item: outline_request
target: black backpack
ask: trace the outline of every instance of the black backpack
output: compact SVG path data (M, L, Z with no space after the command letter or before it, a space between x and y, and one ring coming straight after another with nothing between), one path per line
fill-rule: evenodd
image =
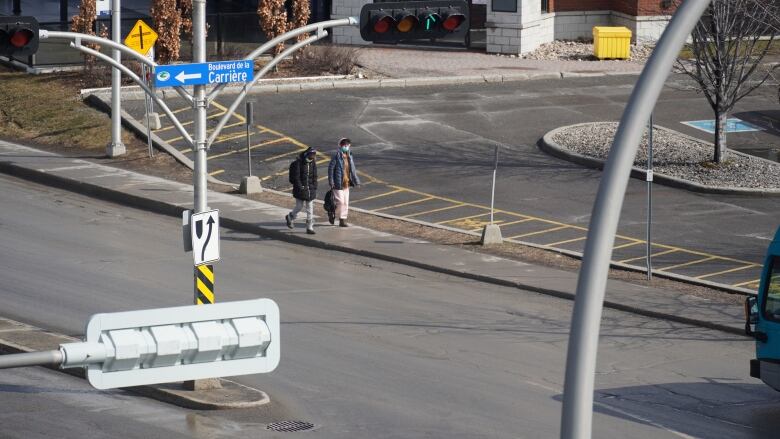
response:
M290 185L295 183L293 176L294 172L294 168L297 161L297 159L295 160L293 160L289 166L288 177Z

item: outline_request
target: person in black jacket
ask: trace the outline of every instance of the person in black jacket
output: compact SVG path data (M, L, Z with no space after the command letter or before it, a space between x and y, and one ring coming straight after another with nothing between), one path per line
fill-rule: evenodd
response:
M313 227L314 223L313 216L313 200L316 199L317 185L317 169L315 159L317 151L313 148L309 147L306 151L302 152L291 165L289 171L290 172L289 179L293 186L293 195L296 200L296 206L289 214L284 217L288 228L292 229L294 226L294 221L298 213L305 207L307 217L306 222L307 226L306 231L307 234L315 234Z

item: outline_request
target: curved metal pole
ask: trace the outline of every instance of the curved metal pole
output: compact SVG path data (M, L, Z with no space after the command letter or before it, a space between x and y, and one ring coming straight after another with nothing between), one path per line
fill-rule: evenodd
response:
M41 30L40 29L39 34L40 39L56 38L65 39L72 39L81 47L80 41L85 41L106 46L110 48L118 50L124 54L129 56L139 62L147 65L153 68L159 65L156 62L125 46L117 43L111 40L91 35L79 33ZM183 87L178 86L174 89L186 100L192 103L192 98Z
M63 353L59 350L51 350L45 351L12 354L0 355L0 369L34 366L60 366L63 362Z
M359 19L356 17L348 17L348 18L324 21L312 24L287 32L270 40L253 51L243 59L253 60L268 50L289 39L305 33L311 32L316 30L318 34L323 32L327 28L342 26L359 26ZM208 99L211 100L219 94L219 92L227 85L223 83L214 88L208 95Z
M244 87L226 113L223 115L214 131L207 141L207 148L209 148L227 122L233 114L241 102L248 93L249 89L272 68L285 58L295 51L302 47L312 43L327 36L327 31L323 31L314 36L308 38L290 47L277 56L255 75L253 81Z
M685 0L674 15L659 41L639 79L624 113L605 167L594 206L579 277L569 337L561 425L561 439L587 439L591 437L594 382L600 323L611 255L619 220L620 213L632 166L645 125L655 105L680 50L711 0Z
M112 58L97 51L80 45L75 42L71 42L70 46L85 53L89 54L98 58L117 68L139 85L160 107L163 111L171 120L177 130L192 148L193 143L192 139L190 136L166 104L154 94L142 80L124 65L115 62Z

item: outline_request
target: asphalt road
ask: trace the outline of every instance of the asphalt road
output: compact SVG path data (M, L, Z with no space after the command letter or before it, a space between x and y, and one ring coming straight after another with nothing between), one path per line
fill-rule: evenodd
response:
M497 220L505 237L581 252L601 173L548 156L537 148L537 141L550 129L581 122L619 120L636 78L629 76L453 86L342 90L257 95L252 144L254 173L264 178L264 186L287 189L286 169L295 154L310 144L330 155L339 137L351 137L357 166L369 184L352 194L354 206L442 224L466 230L479 231L489 219L490 189L494 145L501 147L496 194ZM653 218L654 268L732 286L755 289L766 248L778 225L780 198L705 195L654 185ZM776 159L780 144L776 126L779 122L775 88L765 87L742 101L734 113L767 129L763 132L730 134L729 143L733 148ZM613 259L644 267L646 219L646 183L633 179L628 187ZM680 122L713 118L703 97L683 88L683 84L673 79L663 93L655 113L656 124L711 141L711 136ZM217 178L236 183L247 173L243 116L235 116L209 153L209 170ZM157 134L187 153L185 143L167 126ZM233 98L225 95L211 111L210 127ZM127 107L140 117L141 105L132 101ZM320 172L325 175L328 156L322 155ZM191 120L188 109L178 114L184 121ZM170 101L174 109L186 108L182 102Z
M374 260L281 243L223 229L222 260L216 267L217 301L269 297L279 302L282 318L282 361L275 373L237 378L239 382L265 390L275 402L264 410L205 412L178 409L120 391L96 392L74 378L35 368L0 372L0 437L115 437L120 430L124 437L281 437L263 429L269 421L302 420L315 424L315 431L297 436L331 438L546 438L557 437L570 302L518 290L477 283ZM0 289L1 315L67 334L81 334L87 318L94 313L188 304L192 301L191 258L180 250L179 218L159 216L0 176L0 203L6 207L0 217L0 263L4 274ZM605 309L599 357L594 438L743 438L775 437L780 420L780 395L747 375L754 344L745 338Z

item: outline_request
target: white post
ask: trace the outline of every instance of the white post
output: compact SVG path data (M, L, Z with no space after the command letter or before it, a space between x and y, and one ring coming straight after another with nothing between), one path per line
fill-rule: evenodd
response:
M647 122L682 47L711 0L687 0L682 3L665 30L637 82L623 115L605 166L593 210L577 286L569 334L560 435L562 439L591 439L595 374L600 326L604 297L611 257L621 210L636 152Z
M112 92L111 115L112 137L111 142L107 147L107 156L112 158L126 154L126 149L121 137L121 74L120 70L114 67L112 70ZM111 0L111 22L112 40L121 45L121 0ZM121 63L121 51L114 49L112 53L113 58L117 63Z

